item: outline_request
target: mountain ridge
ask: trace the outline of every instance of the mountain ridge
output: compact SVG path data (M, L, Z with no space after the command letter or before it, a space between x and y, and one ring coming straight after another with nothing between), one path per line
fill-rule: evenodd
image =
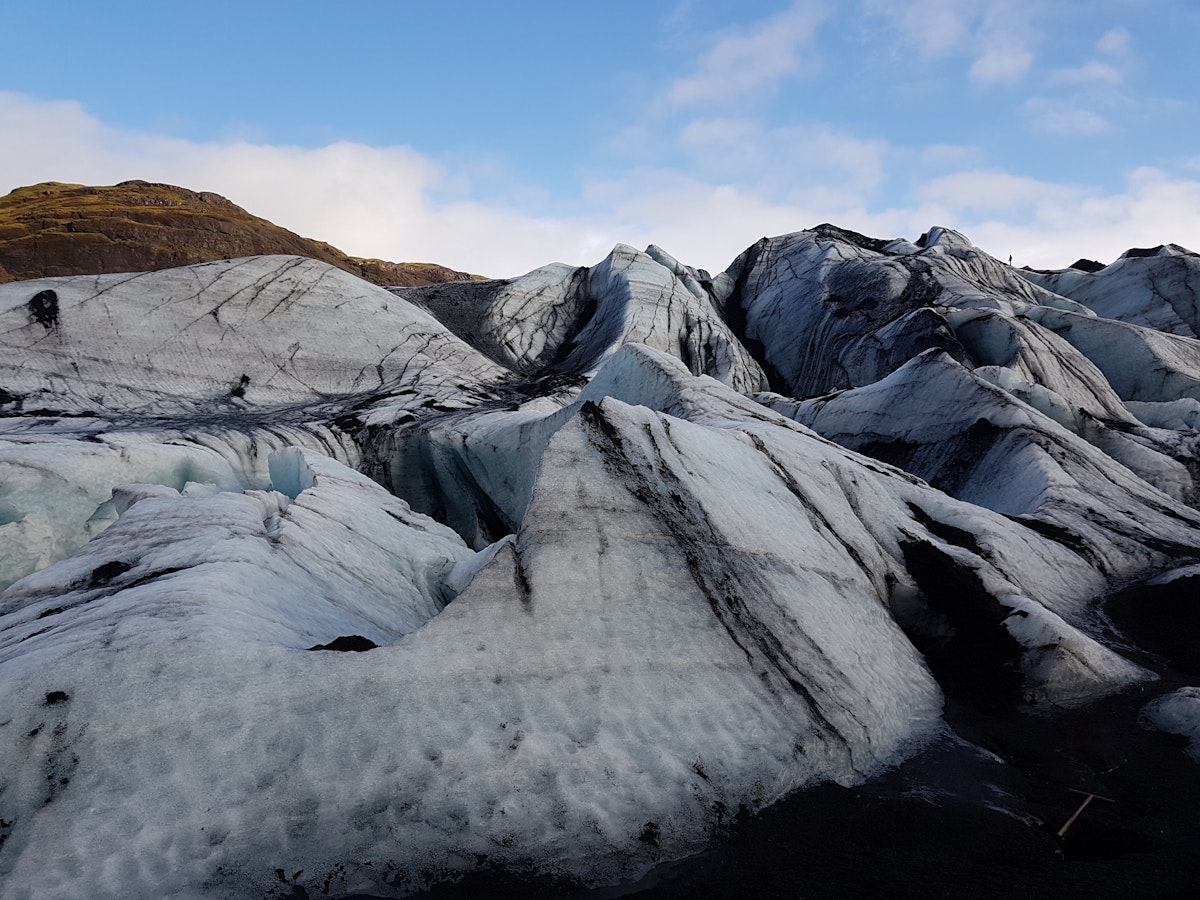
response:
M412 286L464 280L478 277L433 263L396 262L354 257L323 241L305 238L251 213L221 195L172 185L133 180L106 187L50 182L16 188L0 200L0 284L43 277L152 271L224 259L276 254L305 256L325 262L379 286Z

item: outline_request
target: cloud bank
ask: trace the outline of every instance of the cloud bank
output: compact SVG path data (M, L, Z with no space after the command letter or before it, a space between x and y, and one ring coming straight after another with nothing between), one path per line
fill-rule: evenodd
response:
M1084 255L1108 261L1128 247L1187 241L1200 233L1200 172L1184 167L1182 176L1146 166L1129 173L1121 190L1107 192L1085 185L1058 184L982 166L972 149L941 145L903 149L877 138L861 138L824 125L771 127L758 120L693 118L676 123L668 135L682 155L663 165L632 165L580 179L570 216L525 205L485 202L470 196L468 176L407 146L375 147L342 141L310 149L239 140L198 142L155 133L129 131L99 121L76 102L43 100L0 92L0 115L7 133L21 138L0 143L0 191L48 180L100 184L140 178L220 193L253 213L306 236L328 241L348 253L404 261L428 261L498 277L513 276L554 260L583 265L599 261L617 241L642 246L655 242L685 262L718 272L758 237L796 231L826 220L876 236L913 238L934 224L959 228L992 254L1037 267L1061 267ZM881 185L915 159L934 160L942 168L899 203L882 201ZM1051 126L1085 131L1094 125L1048 106L1029 110ZM704 56L696 72L711 71L719 55ZM753 41L757 32L746 32L733 41ZM804 34L805 24L795 24L793 36Z

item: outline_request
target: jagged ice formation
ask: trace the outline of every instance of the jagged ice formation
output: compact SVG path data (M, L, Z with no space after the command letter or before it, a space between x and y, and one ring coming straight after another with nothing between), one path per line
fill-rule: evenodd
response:
M603 885L695 851L733 816L824 780L857 785L945 732L945 698L985 710L1074 708L1157 677L1147 652L1194 672L1194 642L1156 624L1155 609L1195 629L1195 559L1200 557L1200 357L1193 292L1200 258L1174 246L1090 272L1035 273L1008 268L948 228L890 243L824 226L755 244L715 278L664 253L619 246L596 267L547 266L521 278L382 290L313 259L255 257L142 274L63 277L0 286L0 849L5 896L258 896L285 883L312 893L400 895L482 865L504 865ZM1194 737L1200 730L1194 687L1147 706L1146 723Z

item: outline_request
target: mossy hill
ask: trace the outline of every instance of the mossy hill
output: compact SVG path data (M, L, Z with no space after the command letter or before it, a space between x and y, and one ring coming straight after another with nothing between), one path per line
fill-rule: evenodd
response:
M327 243L305 238L250 213L218 194L140 181L128 181L112 186L88 186L52 182L18 188L0 199L0 283L50 276L147 271L222 259L265 254L295 254L327 262L375 284L412 286L471 279L471 275L428 263L399 263L351 257Z

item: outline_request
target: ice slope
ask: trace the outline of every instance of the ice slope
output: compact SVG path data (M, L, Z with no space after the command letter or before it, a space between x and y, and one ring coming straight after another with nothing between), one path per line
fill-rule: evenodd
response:
M1128 251L1111 264L1092 271L1072 268L1047 272L1022 269L1019 274L1031 282L1084 304L1101 316L1151 328L1162 332L1195 338L1200 337L1200 255L1178 245L1170 244L1155 248Z
M309 447L354 466L359 460L358 448L343 432L326 426L282 423L245 428L221 426L170 428L161 426L116 428L97 418L69 432L62 421L44 420L31 425L28 419L0 419L0 588L75 551L117 518L110 498L115 487L128 483L158 484L192 495L224 490L263 489L271 485L267 459L272 451L286 447Z
M1080 310L1080 305L1040 290L971 245L962 236L945 229L932 229L919 251L912 245L900 247L830 226L813 230L761 241L744 252L716 282L729 319L749 346L758 348L769 374L773 375L772 390L802 398L874 382L922 351L937 347L962 360L968 355L946 317L950 310L1011 312L1014 307L1044 300Z
M644 348L630 346L582 392L581 399L602 395L665 410L671 415L745 433L795 498L843 542L848 558L883 582L895 617L919 644L933 619L967 630L958 616L987 609L994 617L990 628L974 622L976 649L992 638L1004 645L1003 664L982 655L968 669L978 687L993 683L1006 667L1023 672L1024 684L1007 686L1026 703L1074 704L1146 676L1059 618L1064 617L1087 631L1095 631L1095 616L1088 603L1098 589L1094 562L1001 516L992 515L977 506L957 504L898 469L885 468L819 440L816 435L763 411L746 411L747 400L705 380L685 379L675 363ZM1155 551L1137 545L1129 571L1155 559ZM946 582L955 582L948 609L940 612ZM860 527L871 537L862 543L855 540ZM930 649L931 664L940 664ZM1185 539L1195 536L1180 528ZM834 482L823 483L827 472Z
M1200 341L1097 316L1085 306L1035 286L949 229L932 228L918 245L880 242L824 225L816 230L763 241L742 255L724 276L730 309L744 316L744 338L761 350L775 390L802 401L833 391L872 385L926 351L939 350L1023 402L1028 403L1177 499L1196 504L1200 461L1194 423L1198 414L1195 380L1200 369Z
M606 400L584 405L550 442L522 529L496 549L466 591L441 614L408 637L349 661L303 652L305 643L362 624L350 618L325 627L330 590L289 584L263 515L317 505L324 479L287 506L278 495L222 495L202 501L149 495L81 554L29 577L6 591L4 740L24 765L4 777L10 884L38 883L43 894L163 894L232 873L248 889L270 883L275 869L304 870L310 891L332 876L346 889L381 889L381 876L419 877L485 854L501 859L549 858L556 868L593 880L612 878L697 847L714 823L743 804L754 808L818 777L853 782L889 761L936 723L941 693L884 605L885 582L860 566L845 567L846 546L785 489L756 512L728 500L779 474L749 438ZM317 575L358 543L320 528L312 536L341 546L308 563ZM48 764L70 781L46 786L40 774ZM97 586L117 556L132 566ZM360 859L393 861L391 872L353 865ZM75 864L89 858L109 861L82 874ZM170 872L148 864L166 855L175 861ZM800 435L827 454L831 445Z
M363 471L412 504L414 508L450 525L476 550L515 532L530 501L534 482L546 444L570 414L568 407L578 393L577 385L572 389L556 389L544 395L496 409L446 413L405 429L373 428L361 436L363 447Z
M526 373L552 371L582 373L594 371L605 357L627 342L645 343L682 359L693 373L710 375L740 391L758 390L766 384L759 364L734 336L715 303L708 274L683 265L654 245L644 253L620 244L599 265L578 269L560 264L547 266L512 281L392 289L395 293L426 306L464 338L507 367Z
M776 415L740 421L745 399L648 348L629 346L613 357L600 375L612 390L672 408L672 416L608 396L583 402L548 442L521 529L472 563L461 542L426 519L410 516L385 540L367 515L395 517L405 506L332 462L288 450L272 458L275 482L297 496L255 493L189 499L136 490L122 519L78 555L19 582L7 591L0 672L13 689L3 701L1 738L21 764L4 781L10 885L38 884L40 895L159 895L217 881L247 893L270 884L279 868L312 892L330 880L344 891L408 887L482 856L503 861L552 860L554 870L601 882L691 850L733 809L758 807L818 778L853 783L893 760L935 727L942 697L924 662L888 610L893 593L920 602L906 570L914 553L974 573L988 602L1009 612L997 623L1026 665L1031 693L1067 703L1145 676L1043 607L1038 595L1090 593L1085 567L1058 545L987 511L957 503L901 473L857 457ZM479 573L444 612L397 640L413 623L382 622L386 598L333 587L336 578L360 585L447 584L456 563ZM387 645L349 660L301 649L339 631L363 633ZM985 556L946 539L973 526ZM342 528L298 518L297 508L334 517ZM391 549L364 561L363 547ZM287 522L302 529L287 546Z
M1076 706L1139 682L1153 696L1156 660L1190 660L1188 580L1173 579L1168 599L1106 598L1120 585L1151 583L1199 556L1196 341L1108 318L1028 280L949 229L933 228L916 242L879 240L824 226L758 243L715 278L651 249L619 247L595 268L546 267L519 279L387 292L294 258L254 258L152 274L18 283L0 289L0 522L6 588L0 597L0 881L5 897L312 895L397 895L477 867L499 865L605 884L698 849L734 815L823 780L852 785L911 754L942 728L943 696L982 712Z
M419 392L433 390L421 401L442 399L502 376L503 371L466 346L432 317L395 296L327 264L299 257L267 256L223 261L145 273L53 278L0 285L0 399L11 408L80 414L116 411L145 414L236 411L246 404L284 406L383 391L400 386Z
M224 489L263 488L270 484L265 463L271 450L293 445L319 449L354 466L359 462L358 448L337 422L346 417L410 421L487 401L509 373L466 345L427 313L334 267L306 258L273 256L224 261L149 273L44 279L0 286L0 415L0 534L0 586L64 556L113 519L104 508L114 487L126 482L152 482L183 490L192 482ZM73 416L75 424L68 429L55 415Z
M1133 324L1044 307L1025 310L1024 317L1053 331L1091 361L1103 374L1114 392L1124 400L1145 404L1174 402L1181 399L1200 400L1200 379L1196 374L1200 366L1200 340L1175 335Z
M272 454L270 465L275 491L209 492L189 497L160 484L128 485L113 493L116 521L81 552L21 580L2 595L6 626L0 659L19 658L18 645L35 639L35 645L69 651L73 659L91 650L88 640L112 640L113 630L128 633L129 642L169 640L189 639L196 631L218 642L233 639L301 649L355 633L375 642L392 642L432 618L454 594L444 583L454 567L474 555L450 529L412 511L370 479L312 451L290 448Z
M1073 433L1082 427L1077 411L1037 390L1023 400L995 382L994 372L970 370L941 351L931 349L875 384L805 401L766 397L768 404L843 445L896 465L958 498L1016 518L1056 538L1115 579L1146 569L1160 550L1179 555L1200 555L1200 513L1177 501L1194 498L1195 488L1187 468L1169 456L1151 451L1116 430L1110 443L1127 442L1124 464ZM1165 494L1149 486L1161 483ZM1139 464L1143 469L1140 475L1131 470Z
M1156 729L1183 736L1189 739L1189 753L1200 762L1200 687L1185 687L1152 701L1143 711L1147 724Z

